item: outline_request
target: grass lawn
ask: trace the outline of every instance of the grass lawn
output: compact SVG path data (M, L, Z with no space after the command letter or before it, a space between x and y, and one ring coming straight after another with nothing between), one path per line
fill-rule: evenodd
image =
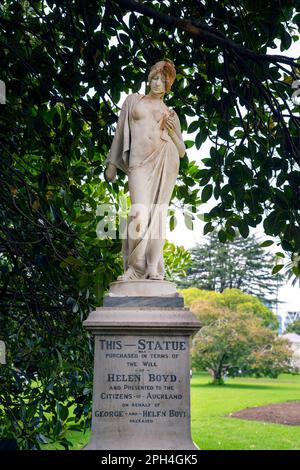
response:
M192 381L191 394L191 422L193 439L198 446L204 450L300 450L300 426L291 426L251 421L225 417L225 415L245 408L292 400L300 400L300 375L283 375L276 379L229 379L223 387L207 385L208 377L204 374L195 374Z
M251 378L226 380L226 386L217 386L209 385L209 376L204 373L193 374L191 385L191 423L193 440L202 450L300 450L300 426L291 426L244 420L226 417L225 415L245 408L292 400L300 400L300 375L283 375L276 379L255 379ZM83 434L78 432L70 431L67 436L73 444L73 450L81 449L89 439L90 433ZM46 445L45 449L61 449L60 445Z

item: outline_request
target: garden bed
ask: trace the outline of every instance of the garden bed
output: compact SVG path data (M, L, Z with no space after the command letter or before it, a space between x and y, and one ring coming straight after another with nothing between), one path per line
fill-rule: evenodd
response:
M288 401L290 402L279 403L249 408L233 413L229 415L231 417L249 420L259 421L295 426L300 426L300 401Z

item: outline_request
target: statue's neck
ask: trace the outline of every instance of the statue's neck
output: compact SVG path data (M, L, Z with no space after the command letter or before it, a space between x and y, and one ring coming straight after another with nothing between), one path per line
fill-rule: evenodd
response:
M151 93L151 90L148 94L148 97L151 99L159 101L163 101L164 97L164 93L158 94Z

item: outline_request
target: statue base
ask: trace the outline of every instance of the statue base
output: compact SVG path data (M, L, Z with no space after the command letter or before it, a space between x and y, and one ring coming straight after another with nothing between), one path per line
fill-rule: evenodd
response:
M128 297L132 296L147 297L152 296L167 297L174 296L178 295L176 289L176 285L170 281L161 280L137 279L139 280L118 281L112 282L110 285L109 296L113 296Z
M191 336L200 329L200 323L189 309L183 307L183 299L177 294L160 296L150 289L146 291L155 295L139 296L132 285L128 292L134 292L134 296L118 296L109 294L104 300L104 307L98 308L90 314L84 325L95 337L95 352L92 419L92 437L85 450L125 450L134 449L154 450L197 449L191 438L190 427L190 370L189 349ZM167 281L142 281L155 284ZM136 283L141 281L120 281L116 284L131 282ZM108 306L112 301L114 305Z

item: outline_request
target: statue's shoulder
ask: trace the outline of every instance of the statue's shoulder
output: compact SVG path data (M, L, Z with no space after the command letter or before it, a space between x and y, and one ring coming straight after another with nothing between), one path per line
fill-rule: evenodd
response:
M130 107L136 102L144 95L140 95L139 93L134 93L127 95L127 96L122 106L122 109Z
M126 99L126 100L131 101L135 101L139 99L144 96L144 95L137 93L131 93L133 94L129 94Z

